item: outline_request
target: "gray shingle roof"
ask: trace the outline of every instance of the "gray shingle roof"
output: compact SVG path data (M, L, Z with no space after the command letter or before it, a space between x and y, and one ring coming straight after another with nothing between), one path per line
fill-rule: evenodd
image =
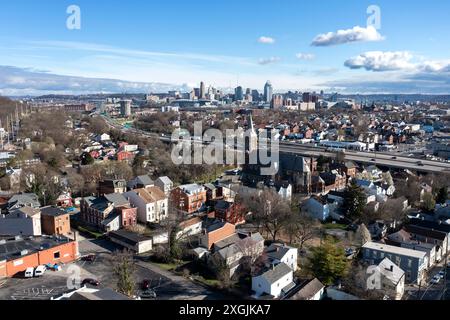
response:
M274 267L263 274L262 273L262 277L266 279L268 283L272 284L276 282L282 278L283 277L293 272L291 268L287 265L284 263L280 263Z

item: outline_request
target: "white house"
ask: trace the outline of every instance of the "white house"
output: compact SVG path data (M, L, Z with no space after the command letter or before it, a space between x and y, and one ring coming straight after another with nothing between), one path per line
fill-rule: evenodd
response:
M138 220L142 223L158 223L164 220L168 217L168 198L163 192L163 191L156 187L152 187L148 188L137 189L126 193L124 195L134 207L138 208Z
M282 297L295 287L295 284L293 280L293 270L289 266L284 263L281 263L277 265L272 265L271 269L258 276L252 278L252 289L255 293L255 297L260 297L264 295L268 295L276 299Z
M273 264L285 263L287 265L295 272L298 268L298 252L297 248L290 247L282 244L274 243L265 250L266 255L270 259Z
M326 221L330 216L330 204L327 202L325 197L310 197L304 204L302 208L308 215L315 219L317 219L321 221Z
M5 236L15 236L19 235L28 236L42 236L41 225L41 214L40 210L30 207L23 207L12 211L6 215L0 215L0 235Z
M373 289L380 290L392 299L397 300L401 300L403 296L405 288L405 272L389 259L385 258L386 259L382 260L375 270L376 271L370 280L374 282L367 282L368 286L371 286L366 289Z
M169 196L171 191L172 191L174 185L172 181L166 176L162 177L159 177L155 182L155 186L162 190L166 196Z
M187 237L200 234L202 231L203 221L202 219L198 217L194 217L194 218L184 221L179 225L179 230L180 230L177 235L177 238Z
M110 135L109 135L105 133L100 135L99 134L96 138L96 141L99 142L107 142L111 141L111 139Z

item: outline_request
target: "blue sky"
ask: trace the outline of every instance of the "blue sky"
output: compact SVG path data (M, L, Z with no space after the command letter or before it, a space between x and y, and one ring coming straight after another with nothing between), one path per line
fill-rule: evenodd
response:
M159 1L124 1L48 0L33 1L18 0L1 3L0 14L0 94L36 94L52 92L74 93L83 91L96 81L95 90L110 91L131 91L150 90L148 83L160 83L193 86L202 80L218 87L232 87L238 85L261 89L266 80L271 80L276 89L315 90L321 89L363 93L391 92L445 93L450 91L450 23L448 17L450 2L441 0L415 1L398 0L394 1L336 0L313 1L287 0L280 1L270 0L248 1L228 0L208 1L204 0L188 1L171 0ZM67 7L74 4L81 8L81 30L66 29ZM367 26L367 7L377 5L381 11L380 29ZM85 80L80 77L99 79L117 79L122 81Z

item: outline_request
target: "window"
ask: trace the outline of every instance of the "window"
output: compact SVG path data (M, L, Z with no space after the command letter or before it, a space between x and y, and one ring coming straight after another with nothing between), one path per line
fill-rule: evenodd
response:
M59 252L54 252L54 259L60 259L60 252L58 251Z

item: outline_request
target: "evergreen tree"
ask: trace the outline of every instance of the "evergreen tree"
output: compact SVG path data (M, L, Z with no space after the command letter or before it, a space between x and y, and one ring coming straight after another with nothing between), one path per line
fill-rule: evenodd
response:
M361 218L367 203L367 199L365 194L362 188L360 187L353 181L350 185L345 192L344 207L344 211L346 212L347 216L355 220Z
M338 246L335 240L331 238L327 238L321 246L312 249L312 255L309 261L309 269L320 281L326 285L331 285L341 278L346 274L348 267L348 263L345 255L345 251L342 247Z

